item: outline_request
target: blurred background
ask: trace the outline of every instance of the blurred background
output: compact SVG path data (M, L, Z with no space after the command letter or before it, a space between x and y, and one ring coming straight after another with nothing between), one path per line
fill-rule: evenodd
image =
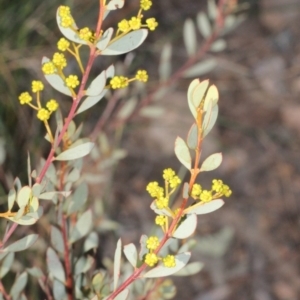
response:
M241 12L247 16L244 22L226 36L227 48L220 53L208 53L203 59L213 58L218 64L209 73L200 76L200 81L207 78L218 87L220 95L220 108L218 123L205 141L203 157L215 152L222 152L224 160L221 167L216 171L200 176L201 185L208 186L213 178L220 178L231 187L233 193L223 208L212 214L200 216L196 235L198 240L192 255L194 261L204 261L205 267L200 273L188 278L174 278L178 291L176 299L211 300L300 300L300 236L299 229L300 203L300 98L300 0L251 0ZM10 179L18 176L26 183L26 151L30 151L33 164L38 162L39 157L46 155L49 149L43 138L44 129L28 107L20 107L18 99L19 94L29 89L32 81L42 77L39 64L43 55L52 56L57 41L61 36L56 26L55 15L58 5L70 5L78 26L92 26L97 18L98 1L38 1L1 0L0 9L0 161L1 203L4 211ZM91 186L91 198L102 196L109 217L120 224L117 235L121 235L124 244L138 241L141 233L149 233L152 227L154 216L149 208L151 200L144 190L148 182L161 179L162 170L168 167L178 170L179 164L174 154L174 141L177 135L185 138L188 130L193 121L187 105L186 91L191 79L179 79L171 91L154 104L164 109L164 114L155 119L135 117L123 128L118 146L127 151L127 155L111 173L107 174L110 183L104 187L97 185ZM187 18L195 19L198 12L207 9L206 1L153 0L153 8L146 14L157 18L159 26L136 52L128 73L140 68L147 69L150 76L149 90L158 83L158 66L162 47L168 42L173 45L172 70L176 71L187 59L182 32L183 24ZM120 20L135 14L140 1L128 0L122 10L111 13L106 25L111 26ZM83 115L76 122L85 121L85 136L91 133L104 108L104 104L97 105L96 109ZM102 234L102 249L98 259L110 254L117 238L111 233ZM99 58L94 73L113 62L122 62L124 58L106 58ZM103 130L108 136L119 131L108 123ZM70 105L69 100L62 99L60 103L65 115ZM55 96L52 88L47 88L44 93L47 98ZM198 40L199 48L204 41L199 33Z

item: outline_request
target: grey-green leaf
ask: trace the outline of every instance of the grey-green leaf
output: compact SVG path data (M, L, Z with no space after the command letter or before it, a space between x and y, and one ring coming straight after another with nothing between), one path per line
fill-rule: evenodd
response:
M35 243L38 238L38 234L31 234L27 236L26 236L15 242L6 247L1 251L6 252L16 252L23 251L27 249L32 245Z
M19 276L18 275L10 291L10 295L11 295L13 300L18 300L20 299L20 295L21 293L24 289L27 283L28 277L28 275L26 271Z
M182 164L189 170L191 170L191 156L188 147L183 139L179 137L177 137L175 142L175 146L174 150L177 157Z
M197 22L198 28L204 38L208 38L212 33L212 29L208 18L206 14L203 12L199 12L197 16Z
M70 243L74 243L75 242L83 237L88 234L92 227L92 222L93 222L92 218L92 214L91 210L88 210L81 215L72 231L70 238Z
M114 273L113 290L115 291L117 287L119 278L120 276L121 258L122 250L122 243L120 238L117 243L117 244L114 257Z
M118 55L126 53L131 51L135 49L141 45L146 38L148 34L148 30L146 29L138 29L140 30L133 31L120 38L108 45L106 49L105 49L100 53L103 55Z
M108 28L103 34L101 38L97 43L96 46L100 51L103 51L108 45L111 39L112 35L114 31L114 29L112 28Z
M90 269L94 263L94 261L93 257L89 256L88 257L82 256L82 258L81 256L77 262L76 261L74 273L75 275L79 275L81 273L85 273L90 270Z
M122 8L124 5L125 0L112 0L106 5L106 9L109 10L114 10Z
M67 87L64 81L58 74L54 73L55 74L44 74L45 78L52 87L63 94L67 95L68 96L72 96L71 90ZM43 57L42 61L42 65L50 61L50 59L46 57Z
M61 231L56 227L52 225L51 228L51 242L53 246L58 252L63 253L64 253L64 246L63 237Z
M107 91L105 88L100 94L101 95L94 96L90 96L84 99L84 100L81 104L76 112L76 115L83 112L92 107L96 104L101 100L102 100Z
M219 167L222 161L222 153L215 153L206 158L202 164L200 170L201 172L206 171L211 171Z
M188 214L185 219L181 222L179 226L175 231L172 236L175 238L181 239L185 239L192 235L194 232L196 228L197 224L197 218L196 214Z
M187 140L187 144L189 148L195 150L197 148L198 138L198 129L196 123L194 123L191 127L188 133Z
M137 250L134 244L133 243L129 243L131 244L125 245L123 250L126 257L132 266L135 268L137 264L137 259L138 257Z
M52 276L64 283L66 278L65 279L65 274L63 266L56 253L53 249L49 247L47 250L46 255L46 257L48 269Z
M68 215L70 215L80 210L85 203L86 203L88 196L88 187L86 183L87 182L82 182L76 189L73 195L72 196L71 201L68 208Z
M91 83L89 87L87 89L85 93L88 96L98 96L102 93L106 83L106 71L102 71Z
M31 188L29 186L25 186L21 188L17 195L17 202L20 207L22 206L26 206L27 205L31 195Z
M8 209L10 212L14 204L16 197L16 193L15 189L11 189L9 190L8 199Z
M3 278L9 271L10 270L14 260L15 255L14 252L10 252L10 254L9 252L3 261L2 261L0 269L0 278Z
M98 234L95 232L91 232L87 237L84 243L84 252L86 252L90 250L98 247L99 245L99 241Z
M188 56L192 56L196 54L197 46L197 40L195 26L192 20L190 19L186 19L185 23L184 21L183 34L184 42L186 50L187 50Z
M85 156L89 154L95 143L89 142L82 144L69 149L59 154L55 159L56 160L66 161L71 160L77 159Z
M61 281L54 279L53 286L53 295L55 300L65 300L67 299L66 290L65 286Z

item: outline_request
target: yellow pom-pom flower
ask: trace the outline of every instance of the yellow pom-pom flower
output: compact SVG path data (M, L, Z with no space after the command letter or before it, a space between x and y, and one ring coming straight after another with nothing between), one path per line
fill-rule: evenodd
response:
M66 79L66 85L71 88L75 88L79 85L79 81L77 75L69 75Z
M169 198L165 197L161 197L157 199L156 200L155 202L158 209L163 209L168 207L169 202Z
M21 105L27 104L31 102L32 100L32 99L31 95L27 92L24 92L20 94L19 99Z
M154 31L155 29L158 25L158 23L155 18L150 18L146 20L146 23L148 27L151 31Z
M50 75L55 73L56 72L56 68L53 62L47 62L43 64L42 69L43 73L47 75Z
M42 82L40 81L32 81L32 92L35 93L39 91L42 91L44 88L44 86Z
M148 80L148 75L146 70L138 70L135 76L135 79L142 82L147 82Z
M179 184L180 186L181 180L178 176L177 176L175 176L171 179L170 179L169 183L171 188L176 188Z
M170 168L166 169L163 171L163 178L168 181L172 179L175 175L175 171Z
M70 14L70 7L66 6L60 6L59 9L59 16L62 17L69 16Z
M90 40L93 36L93 34L91 30L87 27L80 29L79 32L79 37L84 40L86 41L90 41Z
M110 81L111 88L113 89L124 88L128 86L128 78L123 76L114 76Z
M47 110L43 108L41 109L39 109L37 114L37 118L42 121L45 121L49 119L50 117L50 112Z
M141 9L145 10L149 10L152 5L152 1L148 0L141 0L140 3L140 5Z
M64 55L64 54L56 52L55 54L54 52L53 58L52 60L56 67L61 68L59 69L64 69L62 68L66 67L67 63L66 59Z
M201 194L200 195L200 200L204 202L210 202L212 199L212 192L207 190L203 190Z
M176 264L175 257L172 255L168 255L164 258L163 259L163 263L165 267L167 267L171 268L176 266Z
M133 30L137 30L141 28L141 19L137 17L132 17L129 21L130 28Z
M63 38L62 38L58 41L57 46L59 50L64 52L65 51L69 48L70 44L70 43L67 39Z
M70 16L66 16L62 17L60 25L65 28L69 28L74 22L73 18Z
M161 215L157 215L159 216L156 216L155 220L155 224L160 225L158 226L162 226L166 223L166 219L165 216Z
M164 191L163 188L158 185L158 182L154 181L155 182L151 182L147 185L146 189L150 195L151 197L155 198L155 197L159 198L163 196Z
M156 254L154 253L149 253L147 254L146 254L145 258L145 262L148 266L152 267L153 266L158 262L158 258Z
M159 241L158 237L154 236L151 236L147 239L146 244L147 249L152 250L156 250L159 245Z
M125 19L124 19L118 23L118 28L121 32L125 32L125 33L129 31L131 27L130 28L129 22Z
M46 106L50 112L53 112L57 110L59 105L58 104L56 100L52 99L50 100L46 103Z
M194 184L192 188L191 194L191 198L192 197L195 199L199 197L202 191L202 188L200 184Z

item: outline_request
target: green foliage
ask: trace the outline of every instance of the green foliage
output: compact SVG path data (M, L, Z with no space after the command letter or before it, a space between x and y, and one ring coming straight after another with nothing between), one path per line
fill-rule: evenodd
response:
M74 117L98 105L105 96L108 100L107 108L113 111L115 98L124 96L128 100L120 105L115 119L124 124L136 113L142 116L152 117L162 113L161 107L145 105L149 99L144 102L138 100L145 94L145 88L141 85L149 80L146 70L137 70L133 77L115 75L119 69L112 65L93 76L90 70L98 58L125 54L134 50L141 45L158 24L154 18L145 19L143 13L151 8L152 0L141 0L137 14L129 19L123 19L115 27L105 28L103 22L110 12L124 7L124 0L100 1L100 9L95 31L77 26L68 6L61 6L57 9L56 22L63 37L57 43L58 50L51 59L43 56L41 68L46 81L53 89L67 97L71 102L68 114L64 115L60 109L62 101L53 99L44 101L44 85L42 81L32 81L31 92L23 91L19 97L19 103L33 110L46 132L45 139L49 144L48 157L38 162L33 170L29 154L27 161L27 185L22 185L20 178L15 179L7 195L7 211L0 214L3 226L9 220L0 248L0 278L7 276L14 263L16 251L32 251L39 259L35 262L24 259L21 272L16 273L14 283L8 287L0 285L0 299L26 299L26 285L38 284L45 299L94 299L119 300L156 297L151 299L172 299L176 293L176 288L171 280L162 278L173 275L186 276L198 273L204 265L199 262L189 263L195 243L190 237L196 231L198 215L210 213L222 207L225 202L221 198L230 196L232 190L220 180L213 180L211 189L205 190L196 181L200 173L215 170L222 162L222 153L212 154L200 164L203 141L217 121L219 94L217 88L206 80L193 79L187 91L187 103L191 112L191 128L186 138L176 137L174 152L179 161L189 172L190 179L185 183L170 167L163 171L164 186L159 186L158 181L150 182L146 188L153 200L150 207L156 215L154 222L156 234L151 236L141 235L139 248L132 243L123 246L121 237L117 242L113 261L104 257L100 264L106 268L96 268L96 252L99 247L99 233L108 230L117 232L118 224L107 218L101 199L89 199L89 182L106 183L101 174L88 174L89 170L84 169L84 157L88 156L97 161L96 165L99 172L117 164L126 154L123 149L110 149L110 140L98 129L96 139L81 137L83 125L76 125ZM159 73L162 84L154 94L161 95L180 77L198 76L212 69L215 65L214 59L198 62L202 52L198 50L197 33L193 20L187 19L183 29L184 39L189 61L173 76L171 69L172 46L169 42L162 51ZM201 11L197 17L197 27L206 41L205 47L207 51L220 51L226 47L225 40L221 36L236 24L222 2L217 6L214 1L208 0L208 15ZM11 242L6 243L21 226L36 224L37 232L44 232L48 238L31 233ZM180 190L180 207L175 209L170 199ZM72 74L74 61L77 65L78 75ZM88 49L88 59L81 53L82 49ZM219 239L230 240L225 232ZM110 89L118 90L112 95ZM224 29L219 21L224 20ZM129 84L133 87L129 95Z

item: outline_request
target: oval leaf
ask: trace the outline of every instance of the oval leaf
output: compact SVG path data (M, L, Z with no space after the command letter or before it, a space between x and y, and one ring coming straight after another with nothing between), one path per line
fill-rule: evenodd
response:
M100 94L101 95L95 96L90 96L84 99L84 100L81 104L76 112L76 116L77 115L90 108L96 104L101 100L102 100L105 95L107 91L105 88Z
M197 41L195 25L191 19L186 19L185 23L184 21L183 33L184 43L189 57L190 56L195 55L197 48Z
M183 239L187 238L193 234L196 228L197 224L197 218L196 214L188 214L185 219L181 222L179 226L172 235L174 238Z
M85 93L88 96L98 96L102 93L106 83L106 71L103 71L93 80L88 88Z
M113 290L115 291L117 287L119 278L120 276L121 257L122 249L122 243L120 238L117 243L117 244L114 257L114 273Z
M92 214L91 210L88 210L82 214L78 220L73 230L72 231L70 238L70 243L73 243L85 236L91 230L93 221Z
M24 289L27 283L28 277L28 275L26 271L21 274L22 275L17 276L17 277L10 291L10 295L11 295L13 299L20 299L20 295L21 293Z
M202 12L199 12L197 16L197 22L198 28L204 38L208 38L212 33L212 29L208 18L206 14Z
M56 160L60 160L64 161L77 159L85 156L89 154L95 143L89 142L82 144L69 149L59 154L55 159Z
M67 95L68 96L72 96L71 90L67 87L63 79L57 74L48 74L50 75L44 74L45 78L52 87L63 94ZM50 61L50 59L46 57L43 57L42 61L42 65L45 63Z
M193 213L199 215L203 214L207 214L217 210L223 206L224 205L224 201L221 199L217 199L206 203L200 202L184 210L184 213Z
M208 90L206 95L204 103L204 108L203 106L204 111L207 111L207 107L208 109L210 102L213 108L217 103L219 98L219 94L217 89L215 85L211 85Z
M19 207L27 205L31 196L31 188L29 186L25 186L21 188L17 195L17 202L19 206Z
M198 138L198 129L196 123L194 123L190 129L188 133L187 140L187 144L189 148L195 150L197 148Z
M204 95L208 87L209 83L209 81L207 80L205 80L196 86L192 94L192 102L195 108L198 108L204 97Z
M51 242L53 246L58 252L63 253L64 253L64 246L63 237L61 232L57 227L53 226L51 226Z
M197 117L197 113L196 109L192 100L193 99L192 97L193 93L196 88L200 83L200 81L199 79L194 79L190 84L187 93L188 104L193 116L194 116L195 120Z
M31 234L27 236L26 236L19 240L11 244L3 249L2 252L16 252L23 251L27 249L33 244L35 243L38 237L38 234Z
M218 110L219 112L218 105L215 105L209 112L208 110L204 117L202 127L203 133L203 137L205 137L211 130L215 124L218 116Z
M219 167L222 161L222 153L216 153L209 156L209 157L205 159L201 166L200 170L201 172L206 171L210 171L215 169Z
M86 252L90 250L98 247L99 245L99 240L98 236L96 232L91 232L87 237L84 243L84 252Z
M131 51L135 49L143 43L143 42L146 38L148 34L148 30L146 29L138 29L140 30L133 31L120 38L108 45L106 49L101 52L102 55L118 55L126 53Z
M135 268L137 264L137 259L138 255L137 254L137 250L134 244L132 242L131 244L125 245L123 250L124 252L124 254L132 266Z
M46 255L47 264L49 272L54 277L63 283L65 282L65 274L63 266L56 253L53 249L49 247L47 250Z
M174 274L183 268L188 262L191 256L190 252L184 252L186 253L181 253L175 256L175 258L176 266L172 268L161 266L161 265L156 267L145 273L142 277L147 278L158 278L172 275Z
M177 157L180 162L189 170L191 169L191 156L188 147L183 139L179 137L177 137L175 142L175 146L174 150Z
M10 252L5 258L1 264L0 271L0 278L2 279L11 269L12 263L13 265L15 255L14 252Z
M112 28L108 28L103 34L98 42L97 41L96 47L101 51L103 51L108 45L111 39L112 35L114 31L114 29Z

